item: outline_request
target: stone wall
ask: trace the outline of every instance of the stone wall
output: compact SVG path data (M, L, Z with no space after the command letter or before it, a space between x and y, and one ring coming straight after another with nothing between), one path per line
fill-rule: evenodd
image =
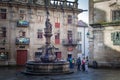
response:
M44 32L46 16L46 12L44 8L38 5L37 6L29 4L30 8L29 9L27 5L20 3L22 4L15 3L11 4L13 3L8 4L8 2L0 2L0 8L4 8L7 9L7 19L2 20L1 18L0 21L0 27L6 27L7 29L7 36L6 38L7 42L4 47L6 46L8 47L6 47L9 53L9 59L7 60L8 64L16 64L17 50L26 50L28 51L27 58L28 62L30 60L34 60L35 56L35 52L39 51L38 48L42 47L44 45L45 41ZM64 11L64 15L63 13L60 9L60 11L56 9L50 8L49 10L50 16L49 16L51 24L52 24L53 32L52 31L53 36L51 38L51 43L60 50L62 54L62 58L65 59L67 58L68 51L66 46L63 46L62 41L63 39L67 39L67 35L69 30L71 30L73 35L73 39L76 39L77 37L77 16L78 12L76 8L75 10L77 11L73 14L73 12L70 8ZM15 41L17 37L20 37L20 31L24 31L26 33L25 36L25 37L30 39L30 41L29 45L16 45L16 43ZM25 27L18 27L17 25L17 21L21 19L20 10L24 10L25 12L26 13L22 15L22 19L29 22L29 26ZM55 44L55 34L59 32L60 34L60 44ZM42 30L43 34L43 38L42 39L38 39L37 37L37 33L38 29ZM67 24L67 21L68 15L72 15L72 24ZM59 22L60 24L60 28L56 28L55 26L55 22ZM75 57L77 56L75 47L74 46L73 55ZM0 45L0 47L3 47L3 45ZM3 61L3 63L6 63L6 61ZM22 46L25 48L20 48ZM12 4L12 6L9 5Z

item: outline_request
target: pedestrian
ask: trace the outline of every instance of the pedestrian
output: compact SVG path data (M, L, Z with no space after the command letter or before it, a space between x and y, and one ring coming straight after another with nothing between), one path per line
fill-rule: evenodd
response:
M85 71L88 72L88 67L89 61L88 60L88 56L86 57L85 66Z
M85 71L85 57L83 57L82 62L82 71Z
M71 70L73 66L72 63L72 58L69 58L69 66Z
M72 70L74 68L75 64L75 59L73 57L72 62Z
M80 71L81 69L81 61L80 57L78 57L77 62L77 70Z

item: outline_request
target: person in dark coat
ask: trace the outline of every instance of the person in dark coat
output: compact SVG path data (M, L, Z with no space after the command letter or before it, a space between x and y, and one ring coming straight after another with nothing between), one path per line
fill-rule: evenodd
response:
M81 68L81 61L80 56L77 60L77 70L79 70L80 72Z

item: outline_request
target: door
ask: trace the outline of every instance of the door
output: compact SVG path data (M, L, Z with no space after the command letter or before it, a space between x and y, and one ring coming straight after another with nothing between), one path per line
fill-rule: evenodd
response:
M17 65L25 65L27 60L27 50L17 50Z
M61 52L56 52L56 57L57 59L61 59Z
M68 59L67 57L68 60L72 58L72 54L68 54Z

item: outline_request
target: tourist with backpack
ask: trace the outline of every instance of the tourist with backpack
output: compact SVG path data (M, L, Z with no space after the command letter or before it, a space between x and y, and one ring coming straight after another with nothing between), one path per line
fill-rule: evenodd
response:
M77 70L80 71L81 69L81 61L80 57L78 57L77 62Z

